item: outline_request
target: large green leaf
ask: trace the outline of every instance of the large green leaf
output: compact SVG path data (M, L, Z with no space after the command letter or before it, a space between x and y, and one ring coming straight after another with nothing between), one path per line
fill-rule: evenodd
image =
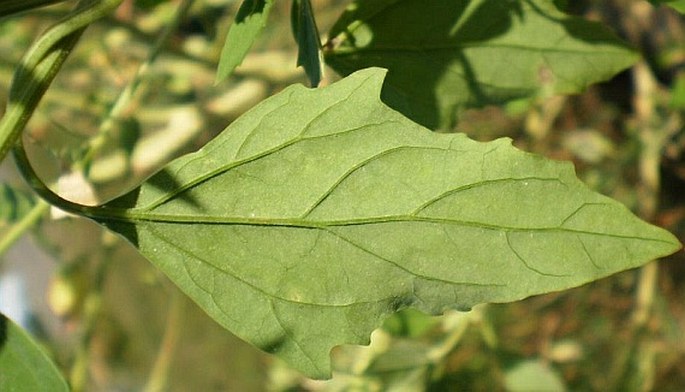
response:
M0 391L6 392L33 391L68 391L69 389L65 381L53 363L26 332L5 316L0 313Z
M235 20L228 33L221 53L217 71L217 81L221 81L230 75L233 71L242 61L266 25L267 18L275 0L244 0L236 15Z
M354 2L332 29L325 56L328 64L343 75L371 66L379 66L389 69L388 78L383 93L383 101L428 128L452 128L459 110L537 94L571 93L580 91L590 84L607 79L634 62L638 57L600 24L565 15L556 9L551 0L365 0Z
M514 149L509 138L481 144L461 134L436 134L416 124L384 105L379 98L385 71L368 68L324 89L311 90L294 85L256 106L198 152L177 159L136 190L99 208L87 209L86 214L127 238L219 323L256 346L280 356L311 377L329 376L331 347L345 343L368 344L370 332L392 313L410 306L435 315L447 308L467 309L477 303L514 301L535 294L573 287L646 262L677 250L680 244L670 233L639 220L620 204L589 190L575 177L572 165L549 160Z

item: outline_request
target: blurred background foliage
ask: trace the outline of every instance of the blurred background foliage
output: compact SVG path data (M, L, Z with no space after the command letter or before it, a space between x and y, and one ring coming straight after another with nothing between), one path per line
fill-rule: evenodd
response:
M333 351L335 375L331 381L309 381L279 361L238 340L207 317L132 248L85 219L59 218L55 210L34 227L31 242L21 242L0 261L0 276L17 276L27 282L28 312L23 324L43 341L76 390L146 390L311 391L536 390L682 390L685 386L685 258L682 251L657 264L659 273L647 280L644 271L629 271L573 290L531 298L514 304L479 306L471 312L429 317L408 309L393 317L374 333L370 347L340 347ZM126 0L114 15L90 27L43 100L25 132L26 145L42 176L59 187L61 193L83 202L99 202L120 194L173 158L200 147L250 107L292 83L306 83L302 70L295 67L297 53L290 30L290 1L276 2L267 28L241 67L228 81L215 85L216 63L239 2L228 0L197 0L148 71L142 74L137 90L115 117L105 122L123 89L131 82L180 2L176 1ZM633 210L683 238L685 210L685 131L685 18L668 7L654 8L646 1L618 0L557 1L567 12L605 23L643 54L643 60L631 69L578 95L514 101L508 104L464 111L456 129L482 141L508 135L522 149L574 162L579 176L592 188L623 202ZM0 99L5 100L13 68L36 35L54 22L69 8L68 2L0 19ZM0 235L4 235L37 204L9 163L0 167ZM312 1L320 33L325 34L348 2L340 0ZM645 144L661 146L656 178L645 178ZM328 69L324 84L337 77ZM0 304L12 297L0 291Z

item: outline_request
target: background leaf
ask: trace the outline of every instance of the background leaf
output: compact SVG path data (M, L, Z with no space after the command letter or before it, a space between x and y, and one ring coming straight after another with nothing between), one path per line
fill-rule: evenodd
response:
M0 18L9 16L18 13L53 4L65 1L66 0L24 0L20 1L12 0L0 0Z
M637 56L600 24L562 14L550 0L515 1L479 0L436 1L432 0L367 0L354 2L332 29L325 53L326 62L338 72L344 75L369 66L379 66L389 69L388 78L383 93L383 101L426 127L433 128L452 128L459 110L537 94L573 93L581 91L590 84L607 79L634 63Z
M68 387L57 368L30 336L17 325L0 313L0 391L69 391Z
M313 11L309 0L293 0L291 10L291 26L298 48L298 56L297 65L303 67L311 83L312 87L317 87L321 80L323 73L323 65L321 47L321 42Z
M512 368L506 371L505 378L506 389L512 392L543 391L556 392L562 392L566 390L562 379L550 365L540 360L528 360L523 361Z
M639 220L619 203L589 190L575 176L571 164L552 161L514 149L507 138L480 144L461 134L433 134L382 104L379 97L385 72L369 68L328 87L314 90L295 85L262 102L196 153L177 159L134 191L99 208L88 209L86 214L127 238L219 323L258 347L278 355L308 375L320 378L330 376L330 348L343 343L368 344L370 333L391 313L410 306L435 315L447 308L467 309L478 303L512 301L536 294L569 288L633 267L675 251L680 245L670 233Z
M255 41L266 25L269 13L274 3L274 0L244 0L228 33L223 46L217 71L217 81L221 81L230 75L233 71L242 61Z
M656 6L659 5L664 4L662 5L667 5L675 9L681 13L685 13L685 0L649 0L652 4Z

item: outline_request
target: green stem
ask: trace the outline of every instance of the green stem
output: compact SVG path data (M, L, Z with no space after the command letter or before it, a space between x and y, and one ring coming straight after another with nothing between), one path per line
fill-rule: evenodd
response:
M31 210L18 221L10 227L10 228L0 240L0 256L4 255L7 250L28 230L35 225L50 208L50 204L42 200L38 200Z
M5 114L0 121L0 161L4 159L8 151L19 137L20 133L27 123L40 100L78 40L83 30L79 30L61 42L61 46L50 53L26 76L26 71L16 70ZM20 87L16 87L21 85L21 91L17 92Z
M72 213L86 215L95 208L74 203L59 196L40 180L31 165L19 136L35 108L84 30L87 24L113 10L122 0L106 0L101 2L82 1L77 9L84 4L91 4L78 18L68 19L45 33L24 58L20 67L15 73L6 114L0 121L0 160L12 148L18 169L33 188L45 201L40 201L0 242L0 254L10 246L47 211L51 204ZM108 115L102 122L97 135L81 165L87 163L101 146L111 129L114 121L131 101L141 82L148 73L149 67L191 6L193 0L184 0L164 32L155 43L147 60L139 69L136 75L119 97ZM96 321L101 310L102 290L106 266L106 261L98 269L95 287L87 296L81 339L70 373L70 381L75 391L83 390L87 383L90 345ZM146 390L161 390L165 385L173 352L178 339L183 303L179 293L172 301L167 331Z
M102 146L102 140L107 137L107 132L111 130L111 123L130 102L141 82L148 71L150 64L156 59L173 32L178 26L192 4L193 0L184 0L177 9L167 27L155 43L146 62L141 65L136 75L117 99L111 111L101 124L98 134L95 139L100 141L92 142L86 155L79 165L86 166L88 161L93 157L94 151ZM17 166L23 177L38 195L48 202L68 212L83 216L92 217L99 216L102 208L98 207L82 205L65 199L54 192L44 183L40 179L30 163L23 145L23 141L18 139L13 149L13 153ZM119 2L122 0L113 0Z
M18 138L42 97L87 26L94 21L107 15L119 5L122 0L81 0L74 11L64 19L46 31L28 51L16 69L10 89L7 107L4 115L0 121L0 161L4 159L7 153Z
M87 206L72 202L61 197L51 190L46 184L42 182L30 163L21 139L18 139L16 144L12 150L16 165L22 176L36 193L49 204L56 206L67 212L79 215L87 215L89 207Z

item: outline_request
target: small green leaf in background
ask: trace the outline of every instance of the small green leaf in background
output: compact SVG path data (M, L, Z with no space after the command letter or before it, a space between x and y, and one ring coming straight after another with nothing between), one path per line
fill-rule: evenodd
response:
M517 392L543 391L550 392L564 392L566 389L562 378L550 365L540 360L528 360L520 363L505 372L505 378L506 391Z
M261 32L264 28L270 11L274 3L274 0L244 0L240 7L233 24L229 30L223 46L217 71L217 82L221 81L230 75L233 71L243 60Z
M553 161L515 149L508 138L480 144L461 134L437 134L414 123L379 101L385 70L367 68L323 89L308 89L300 85L291 86L254 107L198 152L177 159L134 191L99 208L85 208L85 214L127 238L220 324L259 348L277 355L310 377L330 377L330 349L341 344L368 344L370 334L389 315L410 306L430 314L441 314L446 308L468 309L478 303L515 301L532 295L574 287L673 253L681 246L673 234L638 219L621 204L591 191L576 178L571 164Z
M70 390L56 367L43 351L23 329L0 313L0 391L6 392L39 391L53 392Z
M649 0L652 4L656 6L661 5L667 5L675 9L681 13L685 13L685 0Z
M293 0L291 11L291 27L298 46L298 56L297 65L303 67L310 81L312 87L317 87L321 80L323 73L323 63L321 46L321 42L311 5L310 0Z
M384 102L419 123L431 129L451 129L460 110L529 96L580 92L590 84L607 79L634 63L638 56L602 25L566 15L558 11L551 0L510 1L492 0L464 0L446 1L424 0L365 0L354 2L330 31L331 41L325 45L326 63L343 75L371 66L386 67L389 71L383 94Z

